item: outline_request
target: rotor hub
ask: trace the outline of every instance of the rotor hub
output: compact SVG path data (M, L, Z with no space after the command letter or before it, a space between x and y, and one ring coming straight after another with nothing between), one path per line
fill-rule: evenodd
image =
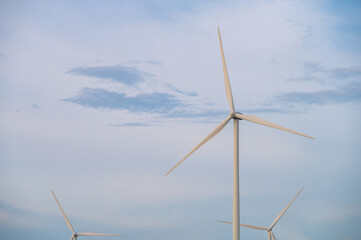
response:
M235 112L231 112L230 114L233 119L235 119L242 120L238 118L237 119L236 114L240 114L243 115L242 113L234 111Z

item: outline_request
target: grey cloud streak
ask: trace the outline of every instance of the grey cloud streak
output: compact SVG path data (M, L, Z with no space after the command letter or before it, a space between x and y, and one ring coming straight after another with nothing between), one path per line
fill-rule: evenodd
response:
M294 103L315 104L324 105L322 104L343 103L361 101L361 82L356 82L348 86L344 86L337 88L333 90L327 90L311 92L293 92L281 94L273 98L272 102L280 103L289 103L287 104Z
M287 79L287 81L309 81L318 82L329 86L329 89L312 92L286 92L275 95L268 101L259 107L244 109L244 113L295 113L299 112L294 106L304 104L321 105L339 103L357 102L361 100L361 68L335 68L325 67L318 63L305 62L303 65L304 76ZM164 118L182 118L195 119L199 118L216 119L226 115L228 112L221 110L213 110L202 108L190 108L184 101L182 96L187 97L193 97L199 95L196 93L186 93L168 84L164 84L169 91L146 93L139 94L135 96L128 96L124 93L110 91L102 88L83 88L79 94L62 100L74 103L85 107L124 110L136 113L140 112L161 114ZM67 73L97 78L110 80L123 83L129 86L141 86L137 83L145 82L149 76L153 76L134 67L130 67L118 65L112 66L80 67L71 69ZM121 123L116 126L137 126L132 123Z
M176 111L179 111L179 108L185 111L187 105L184 101L184 97L194 97L199 95L194 92L185 92L168 83L163 84L159 83L157 79L150 79L153 75L142 71L135 67L131 67L120 65L115 65L111 66L93 66L89 67L83 66L73 68L65 73L101 79L107 79L117 83L122 83L129 87L135 87L139 90L146 88L148 93L142 93L135 96L128 96L123 92L116 92L108 90L104 87L98 88L82 88L79 94L62 100L80 105L85 107L111 109L126 110L139 113L140 112L161 114L166 117ZM133 124L120 123L116 126L133 126ZM146 61L146 63L158 65L161 62L150 61ZM149 93L149 89L162 89L159 91L155 90ZM137 63L139 61L132 61Z
M111 109L126 110L133 112L163 113L161 114L167 113L177 107L184 105L180 100L173 95L165 93L156 92L148 94L139 94L135 96L127 96L123 93L112 92L104 89L96 88L83 88L80 94L76 96L69 98L63 100L81 105L86 107Z
M338 82L351 81L361 81L361 67L347 67L349 68L335 67L333 68L324 66L320 63L304 62L303 65L303 71L305 75L300 77L294 77L285 80L288 81L313 81L325 84L330 84L332 85L340 83Z
M128 123L112 124L108 124L109 126L118 127L141 127L158 126L163 126L163 124L146 123L132 122L128 122Z
M70 69L67 73L75 75L104 79L108 79L112 81L117 82L123 83L131 86L141 82L144 82L146 77L151 77L152 75L148 73L141 71L135 67L131 67L119 65L115 65L113 66L99 66L89 67L83 66Z
M347 68L337 67L332 68L330 67L326 67L318 63L305 62L303 65L305 76L287 79L287 81L310 81L317 82L330 87L330 89L311 92L292 92L279 94L273 97L270 102L271 104L280 103L288 105L297 103L300 104L312 104L319 105L339 103L357 102L361 100L361 67L351 67Z

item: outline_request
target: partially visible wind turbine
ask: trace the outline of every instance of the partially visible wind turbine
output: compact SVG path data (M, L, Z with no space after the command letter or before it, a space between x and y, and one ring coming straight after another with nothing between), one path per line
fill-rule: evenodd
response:
M61 206L53 191L51 191L59 207L66 222L66 223L73 234L70 240L77 240L77 237L80 236L122 236L124 235L116 234L111 234L95 233L91 233L87 232L83 233L76 233L73 228L70 222Z
M304 189L302 188L292 200L280 213L274 220L270 226L271 227L265 228L267 227L254 226L252 225L240 224L240 226L246 227L259 230L267 230L268 232L268 240L276 240L276 239L272 231L272 230L275 225L280 219L293 202L298 196L302 191ZM222 221L216 221L218 222L230 224L232 224L232 222Z
M170 173L177 167L194 152L216 135L224 128L232 118L234 122L233 141L234 139L234 156L233 179L233 240L239 240L239 176L239 120L246 120L251 122L285 131L309 138L314 139L314 138L309 136L286 128L267 121L255 116L249 115L244 115L240 112L236 112L234 106L231 88L223 49L219 27L218 28L218 33L221 52L225 84L226 94L230 108L230 112L229 116L212 131L197 145L181 160L170 170L164 175L166 176Z

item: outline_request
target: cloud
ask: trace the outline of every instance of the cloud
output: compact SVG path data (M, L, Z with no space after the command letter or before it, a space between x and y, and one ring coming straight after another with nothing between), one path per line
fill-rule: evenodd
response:
M129 123L115 124L109 124L109 126L122 127L140 127L157 126L162 126L162 124L146 123L141 123L131 122L127 122Z
M161 114L167 113L177 107L184 105L180 100L173 95L166 93L162 93L156 92L148 94L139 94L135 96L127 96L123 93L112 92L104 89L96 88L83 88L80 94L71 98L64 99L62 100L74 103L84 106L95 108L115 109L122 110L128 110L132 112L163 113Z
M165 115L165 117L170 118L216 118L224 116L225 118L229 113L229 112L221 110L211 110L213 111L207 110L199 110L196 112L197 111L183 110L178 110L180 111L175 111Z
M133 112L141 112L161 114L166 118L202 119L206 118L210 121L221 118L227 115L227 112L222 110L212 110L200 105L194 105L191 100L188 104L189 97L196 97L199 95L194 92L185 92L168 83L161 84L157 79L148 79L154 75L142 71L137 68L119 65L108 66L78 67L69 70L67 73L103 79L109 79L117 83L123 83L127 86L136 86L142 92L148 92L132 96L128 96L124 93L111 91L100 88L83 88L79 95L69 98L63 100L81 105L86 107L112 109L125 110ZM296 77L287 79L287 81L296 81L303 82L308 81L321 83L323 85L329 85L331 89L323 90L312 92L288 92L277 94L261 106L247 109L243 112L248 113L296 113L300 112L294 108L296 104L307 104L320 105L338 103L356 102L361 100L361 68L357 67L344 68L340 67L327 67L319 63L311 62L303 62L303 76ZM121 123L117 124L110 124L110 126L149 126L149 124L135 123ZM142 63L158 65L161 62L149 61L133 61L133 63ZM188 107L191 103L193 108ZM152 89L151 93L148 89Z
M286 79L286 81L313 81L325 84L330 84L334 85L339 83L341 80L341 83L347 81L361 81L361 67L355 67L343 68L339 67L333 68L324 66L320 63L304 62L303 65L303 71L305 75L300 77L297 77Z
M161 65L163 64L159 61L151 61L153 60L144 61L132 60L127 63L132 64L141 64L145 63L143 64L157 65Z
M12 214L23 215L28 215L29 213L27 211L23 210L21 210L10 205L1 200L0 201L0 209L3 211L5 211Z
M332 87L332 89L323 90L311 92L296 92L282 93L275 96L271 99L271 105L274 104L280 103L288 105L292 105L296 103L301 104L316 104L320 105L329 104L340 103L357 102L361 100L361 67L351 67L347 68L337 67L332 68L323 66L322 64L318 63L305 62L303 65L304 76L286 79L289 81L311 81L320 83Z
M327 90L311 92L293 92L281 94L273 98L273 102L290 104L294 103L313 104L320 104L318 105L337 103L344 103L361 101L361 82L355 82L347 86L342 86L333 90Z
M108 79L112 81L117 82L123 83L131 86L141 82L144 82L146 77L151 77L152 75L148 73L141 71L134 67L130 67L119 65L112 66L100 66L88 67L82 66L71 69L66 73L77 75L91 77L95 78Z
M130 67L119 65L113 66L100 66L86 67L82 66L71 69L67 73L103 79L109 79L116 83L124 83L127 87L120 92L115 92L110 90L103 86L98 88L83 88L79 95L69 98L63 100L81 105L86 107L125 110L133 112L141 112L161 114L167 117L178 118L182 117L187 118L194 118L198 115L185 108L189 105L187 98L192 97L196 97L199 95L195 92L185 92L168 83L161 83L151 74L142 71L135 67ZM121 123L117 124L108 124L111 126L150 126L149 124L135 123ZM146 63L145 64L159 65L162 63L155 61L130 61L134 64ZM134 96L134 88L126 88L135 86L140 93ZM128 96L125 92L130 89L133 96ZM155 126L153 123L151 126ZM174 113L176 111L179 113Z
M289 114L290 113L298 113L298 111L296 111L293 109L287 109L280 107L279 108L275 107L270 107L264 106L266 107L262 107L246 109L245 108L244 113L248 114L257 113L281 113L281 114L285 113Z
M352 79L356 78L359 80L361 80L361 68L357 67L352 67L354 68L338 68L326 69L326 73L328 71L334 78L341 79L348 79L352 78Z
M39 223L38 222L33 220L38 217L35 213L15 207L11 205L4 202L4 201L0 200L0 221L1 225L20 226L18 225L25 227L35 226Z
M192 97L198 96L198 93L194 92L185 92L180 90L173 87L172 87L174 91L175 91L180 94Z

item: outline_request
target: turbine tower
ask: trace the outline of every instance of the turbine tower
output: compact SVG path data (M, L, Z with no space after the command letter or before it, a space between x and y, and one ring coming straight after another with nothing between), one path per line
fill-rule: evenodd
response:
M51 191L59 207L66 222L66 223L71 231L72 231L72 238L71 236L70 240L77 240L77 237L80 236L122 236L124 235L116 234L111 234L95 233L91 233L87 232L83 233L76 233L73 228L69 220L61 206L53 191Z
M239 120L244 120L248 121L269 127L292 133L312 139L315 139L309 136L286 128L267 121L258 117L250 115L245 115L239 112L235 111L230 83L225 59L219 27L218 28L218 33L221 52L225 85L226 94L230 108L230 113L223 122L222 122L212 131L196 146L181 160L170 170L164 175L166 176L170 173L177 167L186 159L199 148L216 135L224 128L231 119L233 119L233 124L234 128L233 132L234 148L234 158L233 181L233 240L239 240L239 213L240 215L239 206Z
M240 226L246 227L259 230L267 230L268 232L268 240L276 240L276 239L272 231L272 230L275 225L280 219L290 206L293 202L298 196L302 191L303 189L303 187L291 201L280 213L274 220L270 226L271 227L265 228L267 227L254 226L252 225L240 224ZM232 224L232 222L222 221L216 221L218 222L230 224Z

